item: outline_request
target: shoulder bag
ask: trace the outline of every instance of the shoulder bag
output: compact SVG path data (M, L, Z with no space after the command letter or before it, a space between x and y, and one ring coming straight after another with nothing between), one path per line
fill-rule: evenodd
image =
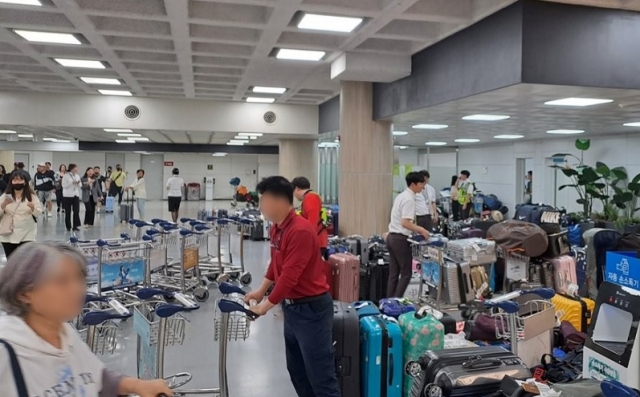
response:
M4 346L9 354L9 358L12 371L16 388L18 393L18 397L29 397L27 390L26 385L23 374L13 347L6 341L0 338L0 344Z

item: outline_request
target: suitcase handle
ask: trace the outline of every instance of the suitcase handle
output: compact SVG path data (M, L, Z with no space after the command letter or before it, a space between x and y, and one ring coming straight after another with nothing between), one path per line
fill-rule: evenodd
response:
M469 357L469 361L463 363L462 366L465 369L482 369L502 367L503 363L500 359L485 359L480 356Z

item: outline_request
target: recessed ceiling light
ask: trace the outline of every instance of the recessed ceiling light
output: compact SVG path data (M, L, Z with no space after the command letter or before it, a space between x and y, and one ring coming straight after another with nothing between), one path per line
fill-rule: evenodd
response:
M98 90L99 93L103 95L116 96L132 96L132 93L128 91L116 90Z
M127 143L132 144L130 143L135 143L135 141L127 139L126 140L124 139L119 139L114 142L121 143Z
M143 137L129 137L128 140L135 141L149 141L149 138Z
M225 145L234 146L242 146L245 144L242 142L230 142L232 141L226 143L228 144Z
M518 139L525 138L523 137L525 136L516 134L510 135L511 134L507 134L503 135L498 135L494 136L494 138L499 139Z
M466 138L462 138L460 139L456 139L455 142L460 143L476 143L481 141L478 139Z
M261 133L238 133L239 136L250 137L261 137L264 135Z
M394 131L391 133L395 136L403 136L408 135L408 132L404 131Z
M584 130L576 130L562 129L558 129L556 130L550 130L546 132L549 134L559 134L564 135L581 134L585 132Z
M30 42L42 43L65 44L80 45L81 43L73 34L65 33L58 33L35 31L31 31L15 29L13 31L18 35Z
M414 129L420 129L435 130L444 129L448 128L448 125L440 124L418 124L411 127Z
M347 17L334 16L314 14L310 14L306 13L297 26L300 29L319 30L326 31L342 32L347 33L351 32L359 25L363 22L363 18Z
M213 153L212 156L215 157L223 157L227 156L227 153L219 152L215 153Z
M430 146L445 146L448 144L445 142L432 141L430 142L426 142L425 145Z
M38 0L0 0L0 3L13 4L20 5L41 6L42 6L41 2Z
M129 133L134 132L130 129L117 129L105 128L104 130L105 132L122 133Z
M0 134L16 134L16 131L12 130L0 130Z
M63 66L73 68L79 68L100 69L106 69L105 65L101 61L87 60L70 59L54 58L56 62Z
M633 122L629 123L625 123L624 126L629 127L640 127L640 122Z
M143 136L141 134L133 133L118 133L117 135L121 137L139 137Z
M121 85L121 84L120 80L111 78L106 78L86 77L80 77L80 79L84 82L88 84L107 85Z
M496 121L505 120L510 118L510 116L504 115L493 115L477 114L473 114L475 115L471 115L462 117L463 120L472 121Z
M31 134L18 134L18 137L21 138L33 138L33 135Z
M254 97L247 97L246 100L246 102L251 103L273 103L275 102L275 98Z
M582 98L575 98L567 98L545 102L545 105L561 106L584 107L613 102L613 100L609 99Z
M254 136L247 137L251 140L257 140L258 137Z
M281 94L285 93L287 89L286 88L278 87L257 86L253 87L252 92L257 93L279 94Z
M322 51L303 50L291 49L279 49L276 55L277 59L295 60L310 61L320 61L326 54L326 52Z

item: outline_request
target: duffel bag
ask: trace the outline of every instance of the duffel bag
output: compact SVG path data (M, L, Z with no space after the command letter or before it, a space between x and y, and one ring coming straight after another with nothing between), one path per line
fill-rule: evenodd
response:
M502 203L498 198L498 197L492 194L490 194L483 197L484 201L484 206L486 209L491 211L498 210L502 207Z
M509 220L492 226L487 233L487 239L494 240L496 244L510 251L517 251L525 255L533 258L538 257L545 253L548 247L548 238L546 233L538 226L532 223L513 220Z
M536 224L560 224L562 216L562 212L554 208L554 207L542 204L521 204L516 207L516 211L513 219L516 220L528 222Z

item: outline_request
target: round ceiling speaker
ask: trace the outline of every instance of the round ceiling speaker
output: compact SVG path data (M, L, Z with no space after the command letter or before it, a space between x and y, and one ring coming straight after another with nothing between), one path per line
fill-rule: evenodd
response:
M277 115L272 111L267 111L263 116L264 122L270 125L271 125L275 124L277 121Z
M124 113L126 118L130 120L137 120L140 116L140 110L137 106L131 105L130 105L125 108Z

